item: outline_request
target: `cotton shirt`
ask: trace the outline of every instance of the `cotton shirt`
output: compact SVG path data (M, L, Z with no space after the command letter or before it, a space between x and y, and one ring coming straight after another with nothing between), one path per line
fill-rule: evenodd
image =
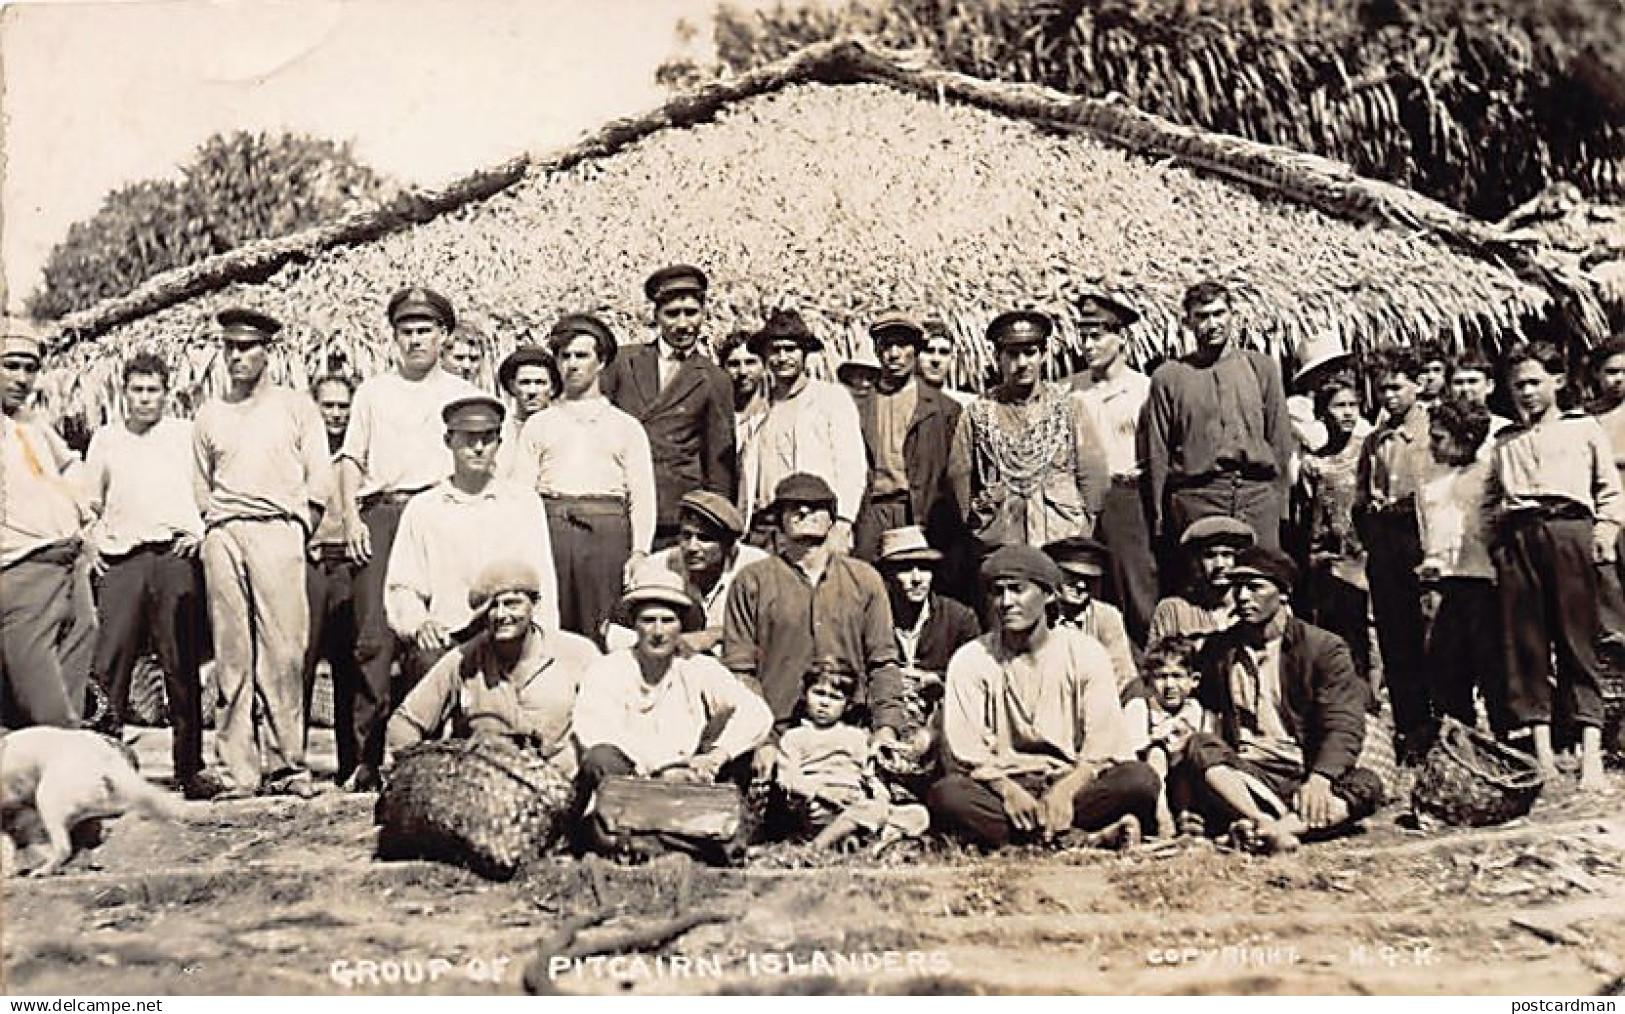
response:
M889 599L880 575L866 563L844 556L831 556L816 586L799 566L779 554L741 569L727 598L723 661L735 674L756 680L777 721L787 721L800 700L803 677L817 660L831 654L848 662L868 680L860 679L857 699L871 704L873 725L896 725L902 721L897 647L894 637Z
M1303 762L1302 748L1290 735L1281 695L1280 667L1283 638L1279 630L1267 636L1262 646L1245 648L1239 653L1230 673L1232 697L1236 704L1239 732L1238 755L1244 759L1272 759L1288 761L1301 766Z
M425 622L433 619L448 633L465 627L473 616L467 596L481 572L490 564L499 561L522 561L534 568L540 579L541 591L537 607L538 622L549 632L559 628L559 607L556 576L545 510L538 495L525 487L495 479L481 493L464 493L448 479L409 500L402 513L386 571L385 606L389 624L400 636L412 639Z
M204 525L197 504L194 478L193 427L189 421L164 417L138 435L122 421L99 428L89 444L83 477L87 502L100 517L92 538L99 552L114 557L130 552L143 544L169 542L179 535L201 537Z
M651 451L645 430L635 417L614 407L608 400L601 396L554 403L527 421L521 434L521 459L514 477L545 496L619 496L628 501L633 550L648 552L653 542L656 519L656 493Z
M1484 509L1490 463L1476 459L1473 464L1462 467L1435 465L1423 482L1417 494L1417 508L1424 563L1437 567L1441 577L1495 580L1496 572L1489 554Z
M1141 426L1144 408L1150 393L1151 379L1135 370L1125 370L1117 376L1096 381L1087 371L1072 380L1076 395L1088 414L1104 450L1107 466L1112 476L1119 479L1137 478L1142 470L1143 446Z
M49 425L5 415L0 433L0 567L8 566L43 547L78 536L81 524L81 509L74 477L78 460Z
M387 724L386 739L390 751L398 751L439 733L449 725L455 737L492 733L536 736L551 753L549 759L567 775L573 777L578 763L570 725L582 675L602 657L589 640L571 633L532 627L513 670L502 676L487 634L483 633L446 653L404 699Z
M576 737L584 751L604 743L618 748L634 762L638 774L646 776L697 756L701 735L714 715L730 712L713 748L733 760L767 740L773 717L764 701L707 654L673 658L666 674L652 687L646 683L633 649L621 649L599 659L582 678L573 718Z
M354 461L363 474L358 496L364 497L375 493L420 490L439 482L452 471L451 453L445 442L445 426L441 410L456 399L483 394L477 387L436 365L421 380L411 381L394 371L370 377L356 390L341 456Z
M1092 598L1076 618L1062 617L1060 624L1079 631L1093 638L1103 646L1112 660L1118 689L1123 690L1139 677L1122 613L1114 605Z
M1594 418L1579 414L1568 414L1509 430L1498 444L1493 461L1488 502L1499 511L1512 512L1538 507L1556 500L1566 500L1586 508L1598 522L1618 525L1625 520L1625 507L1621 501L1621 483L1607 436Z
M263 382L243 401L211 400L200 409L192 425L197 501L202 508L205 524L210 527L232 520L291 519L310 529L313 505L326 505L333 491L333 471L321 418L315 404L305 395Z
M854 521L867 485L868 463L858 410L847 390L838 384L807 378L803 388L787 400L771 400L758 429L742 448L741 500L746 519L772 503L778 483L794 473L808 473L825 479L837 496L837 518Z
M874 496L908 491L909 487L904 451L907 434L918 404L918 394L915 382L911 380L892 393L876 391L874 397L876 445L873 449L874 455L870 493Z
M949 662L943 706L945 747L954 766L980 783L1025 774L1061 776L1083 761L1130 760L1132 753L1111 659L1099 642L1077 631L1061 628L1052 629L1036 651L1013 654L1003 645L1000 632L992 631L961 647Z
M1230 627L1234 619L1227 597L1222 597L1215 606L1204 606L1183 595L1174 595L1160 599L1155 606L1148 627L1146 644L1153 644L1172 636L1192 637L1199 645L1208 635Z
M1415 497L1423 478L1430 470L1431 460L1429 446L1429 413L1427 407L1418 400L1399 421L1385 419L1366 437L1357 469L1355 508L1385 509L1404 506Z
M777 778L781 786L792 793L809 798L822 791L862 791L866 782L870 735L866 730L850 724L840 723L822 728L806 719L799 724L786 732L780 738Z

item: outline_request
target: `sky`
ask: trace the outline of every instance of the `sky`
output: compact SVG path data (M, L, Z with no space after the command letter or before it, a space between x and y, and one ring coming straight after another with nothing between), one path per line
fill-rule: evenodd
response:
M652 79L656 65L676 51L679 18L701 28L693 46L706 55L711 0L60 0L5 4L0 13L4 177L0 186L0 299L13 313L40 281L43 262L71 224L95 214L107 192L125 183L172 175L211 134L228 130L293 131L353 142L358 159L400 182L433 187L525 151L551 151L615 117L650 109L665 98Z

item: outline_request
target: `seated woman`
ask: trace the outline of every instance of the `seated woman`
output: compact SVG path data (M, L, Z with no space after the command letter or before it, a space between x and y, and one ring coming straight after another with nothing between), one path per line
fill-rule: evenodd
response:
M577 771L570 723L582 672L601 657L593 644L583 637L558 630L544 631L536 616L541 581L531 564L515 561L498 561L487 566L478 576L468 598L474 615L469 623L481 632L446 653L399 705L386 727L386 746L393 753L448 732L453 736L506 735L530 740L568 777Z
M735 763L768 739L773 719L767 704L712 656L693 653L681 636L704 627L703 612L687 591L683 579L661 566L644 566L621 602L638 638L635 646L605 655L584 674L573 717L574 731L583 752L579 783L590 812L599 784L608 776L625 776L704 782L715 781L725 768L748 775L748 766ZM600 821L588 819L585 844L596 851L614 853L620 844L604 835ZM682 849L682 843L661 838L660 845Z

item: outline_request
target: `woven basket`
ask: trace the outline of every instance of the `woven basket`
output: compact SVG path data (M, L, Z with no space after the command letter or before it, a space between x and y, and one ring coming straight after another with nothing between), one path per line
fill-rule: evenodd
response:
M427 858L462 865L489 879L508 880L529 861L545 853L559 837L573 805L574 791L570 779L534 751L503 737L479 736L471 739L426 743L402 752L379 798L375 815L380 826L377 855L385 859Z
M1543 784L1534 759L1448 717L1443 720L1439 737L1427 756L1412 793L1413 808L1457 825L1480 826L1505 822L1528 813Z

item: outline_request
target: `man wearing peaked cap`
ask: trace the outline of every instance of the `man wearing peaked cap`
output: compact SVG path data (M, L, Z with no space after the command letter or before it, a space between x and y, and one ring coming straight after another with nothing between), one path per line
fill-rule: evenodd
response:
M1087 413L1063 386L1043 381L1042 373L1053 323L1049 315L1027 309L1000 314L989 326L987 336L995 348L1002 383L968 407L972 463L968 519L972 533L985 549L1006 544L1039 545L1069 536L1092 534L1107 488L1106 464L1101 441Z
M680 522L679 503L690 491L705 490L730 498L735 495L737 455L731 382L723 369L700 348L705 326L707 277L698 267L676 264L653 273L644 286L651 305L657 340L631 347L603 372L602 390L611 403L640 422L648 438L657 484L655 549L674 544Z
M1238 553L1254 544L1257 537L1245 522L1223 515L1214 515L1193 521L1180 536L1180 553L1188 575L1184 587L1160 600L1152 613L1147 643L1155 643L1175 636L1187 638L1199 646L1208 635L1230 626L1234 619L1229 596L1230 574Z
M443 369L440 351L457 323L449 299L418 285L399 290L388 300L387 315L393 330L397 356L395 369L366 379L355 392L351 421L339 459L340 504L350 556L358 563L353 595L357 630L356 661L364 677L353 707L354 731L361 758L356 772L338 772L359 789L374 788L383 754L385 724L395 702L391 673L399 646L385 606L385 578L402 513L411 497L441 482L454 469L442 411L452 401L482 394L473 384Z
M925 529L934 544L951 547L963 544L963 511L969 497L970 477L969 429L960 405L937 389L917 381L918 356L926 335L922 326L900 311L887 311L876 319L869 329L881 364L874 390L855 397L869 461L867 493L854 531L855 551L863 559L874 559L882 532L914 524Z
M94 627L67 606L72 601L81 517L68 473L79 461L52 428L28 411L42 365L42 342L32 322L7 317L0 341L0 491L0 617L0 726L13 729L35 724L68 726L77 722L94 644Z
M824 348L795 310L775 312L751 341L750 348L764 359L770 386L766 416L741 449L741 503L756 544L765 545L770 537L772 521L758 516L773 499L775 487L786 477L799 472L822 476L829 481L837 497L835 524L830 528L828 548L841 555L852 550L854 526L867 485L868 463L858 409L850 394L841 384L814 379L807 374L807 354Z
M1103 593L1122 609L1129 634L1137 640L1144 638L1157 595L1157 573L1143 495L1145 433L1143 419L1150 388L1150 378L1129 366L1123 330L1139 319L1139 313L1122 300L1102 290L1090 290L1077 298L1079 330L1086 368L1071 377L1070 386L1087 413L1102 444L1110 478L1095 531L1112 552Z
M224 396L202 405L193 421L193 441L205 531L201 552L217 661L217 678L224 705L218 716L215 743L218 766L199 781L231 797L244 797L264 788L309 799L316 790L305 762L303 665L310 625L305 572L307 539L333 494L333 475L324 425L315 404L303 394L269 382L267 344L281 327L274 319L253 311L233 309L219 315L229 385Z

